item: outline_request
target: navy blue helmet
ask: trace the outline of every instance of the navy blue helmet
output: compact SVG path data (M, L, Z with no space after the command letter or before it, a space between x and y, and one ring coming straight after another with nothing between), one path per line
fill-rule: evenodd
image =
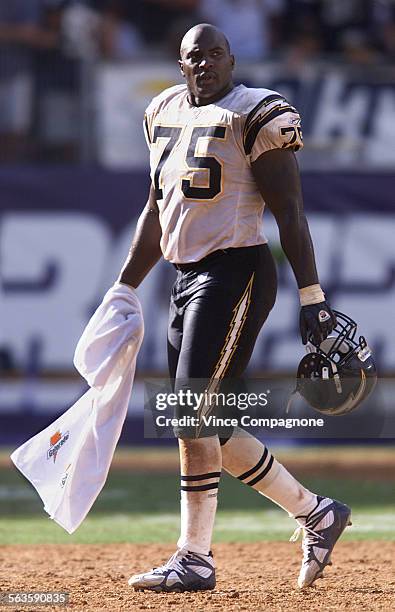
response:
M357 323L343 313L334 310L337 320L336 326L326 339L319 344L315 344L312 338L309 339L308 351L299 364L297 374L297 385L296 389L311 407L323 414L330 415L343 415L356 409L371 393L377 383L377 371L371 351L364 337L360 336L356 342Z

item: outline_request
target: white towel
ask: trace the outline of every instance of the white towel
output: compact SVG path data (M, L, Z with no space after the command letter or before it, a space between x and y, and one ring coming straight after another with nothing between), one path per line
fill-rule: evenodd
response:
M83 521L104 485L127 412L134 376L137 354L143 338L144 328L141 306L134 289L117 282L106 294L102 302L90 320L77 345L73 363L91 387L76 403L48 427L33 437L13 452L11 458L15 465L34 486L44 503L44 510L69 533L73 533Z

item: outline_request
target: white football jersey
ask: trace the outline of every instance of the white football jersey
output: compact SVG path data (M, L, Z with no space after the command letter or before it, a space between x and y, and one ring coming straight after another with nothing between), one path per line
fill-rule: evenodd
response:
M239 84L218 102L198 107L189 104L187 85L179 85L166 90L152 100L146 111L144 124L146 137L150 150L151 178L156 194L162 231L161 248L165 259L175 263L197 262L214 250L250 246L266 243L262 219L264 204L251 172L251 163L267 150L279 148L292 148L296 150L303 147L299 113L279 93L266 89L252 89Z

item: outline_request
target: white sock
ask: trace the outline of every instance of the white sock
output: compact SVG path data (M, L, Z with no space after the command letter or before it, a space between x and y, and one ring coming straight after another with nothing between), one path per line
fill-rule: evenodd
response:
M219 485L220 471L192 476L181 476L181 528L180 535L177 545L179 549L187 549L188 551L208 555L211 549L211 542L217 505L218 483Z
M273 468L277 470L276 477L266 486L264 480L259 483L254 487L263 495L273 501L288 512L290 516L294 517L299 516L305 516L311 512L317 505L317 496L302 485L287 471L285 467L274 459Z
M306 515L318 504L316 495L304 487L279 463L262 443L246 431L236 430L233 436L222 448L223 467L231 474L277 504L288 512L290 516Z

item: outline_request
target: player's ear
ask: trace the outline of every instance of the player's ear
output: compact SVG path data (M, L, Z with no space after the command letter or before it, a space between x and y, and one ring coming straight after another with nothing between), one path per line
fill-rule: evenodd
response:
M230 56L231 60L232 71L234 69L235 65L235 57L232 53Z
M183 68L183 62L182 60L178 60L178 62L181 74L184 76L185 76Z

